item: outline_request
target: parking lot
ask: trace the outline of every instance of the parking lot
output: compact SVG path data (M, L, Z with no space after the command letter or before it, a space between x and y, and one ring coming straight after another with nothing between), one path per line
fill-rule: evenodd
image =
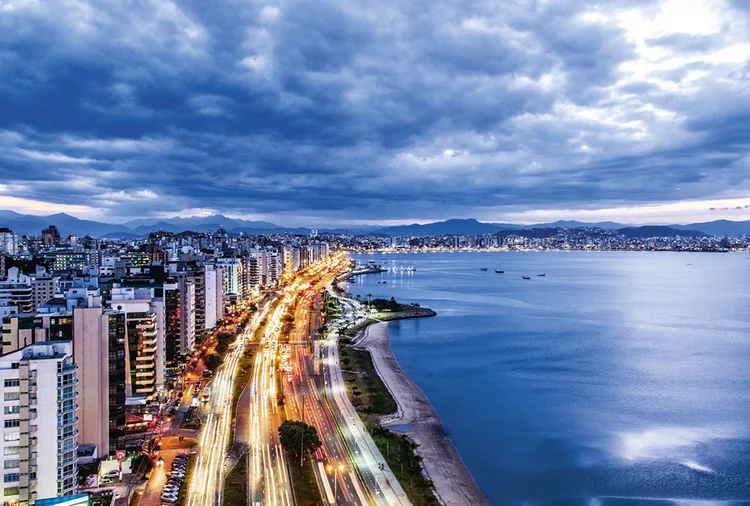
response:
M145 506L158 506L164 503L175 502L171 500L162 498L162 493L168 482L168 474L174 472L179 473L179 467L172 467L178 465L179 460L184 460L185 464L187 463L188 452L184 450L165 450L161 452L160 457L164 459L163 465L156 466L151 470L151 475L139 504ZM177 457L180 455L184 455L184 457Z

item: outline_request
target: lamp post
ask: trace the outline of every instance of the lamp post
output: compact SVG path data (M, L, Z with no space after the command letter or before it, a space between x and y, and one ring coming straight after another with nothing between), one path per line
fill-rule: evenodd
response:
M344 465L340 464L336 467L329 464L327 467L329 474L332 470L334 474L334 488L333 492L334 496L334 500L336 500L337 494L337 471L342 473L344 469Z

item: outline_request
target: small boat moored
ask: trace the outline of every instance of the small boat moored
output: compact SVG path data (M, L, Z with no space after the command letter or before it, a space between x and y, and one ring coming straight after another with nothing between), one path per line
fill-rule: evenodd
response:
M530 280L531 278L528 276L522 276L522 279L526 280Z

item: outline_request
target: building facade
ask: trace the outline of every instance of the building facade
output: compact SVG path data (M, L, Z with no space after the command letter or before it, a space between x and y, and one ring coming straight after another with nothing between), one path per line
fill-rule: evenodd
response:
M18 251L18 240L16 235L13 231L9 229L4 227L0 227L0 254L15 255Z
M78 409L77 400L77 369L73 357L71 341L37 343L0 357L0 379L3 383L3 424L2 455L4 475L3 491L5 504L25 506L41 499L70 495L75 492L77 484L77 452L78 446L76 425Z
M23 274L16 266L9 269L6 277L0 280L0 304L6 303L9 306L15 306L19 313L29 313L32 309L32 289L31 278Z
M129 287L114 287L112 291L111 305L114 310L123 312L125 316L125 331L126 335L125 356L126 376L125 381L127 398L133 398L140 397L149 398L155 394L163 387L165 375L164 338L165 320L164 303L162 299L150 298L136 298L135 288Z

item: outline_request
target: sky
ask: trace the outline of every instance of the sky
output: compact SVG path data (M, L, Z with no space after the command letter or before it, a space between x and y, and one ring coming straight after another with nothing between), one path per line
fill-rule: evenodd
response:
M136 218L220 214L301 226L413 223L458 218L527 223L560 219L615 220L630 223L681 223L719 219L750 220L750 89L747 70L750 53L750 5L740 0L589 1L575 0L457 1L224 0L220 2L151 0L112 2L76 0L1 0L0 5L0 208L31 214L65 212L83 218L116 223Z

